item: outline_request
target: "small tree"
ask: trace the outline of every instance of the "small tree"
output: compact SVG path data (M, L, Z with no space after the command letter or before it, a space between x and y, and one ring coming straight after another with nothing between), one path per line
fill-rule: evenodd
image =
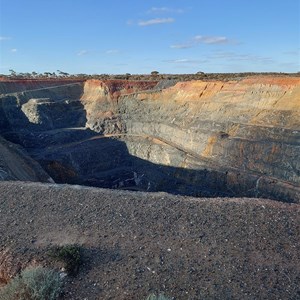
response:
M69 75L69 73L58 70L57 71L59 74L59 76L66 77L70 76Z
M61 261L65 264L65 268L68 274L71 275L76 275L82 262L82 255L80 247L77 245L65 245L60 247L58 246L53 248L48 252L49 256L57 260Z
M47 77L51 77L52 75L52 73L50 72L44 72L44 76Z
M152 71L151 74L152 76L156 76L160 73L157 71Z
M10 76L15 77L16 77L17 74L16 71L15 71L12 69L10 69L9 72L11 73Z

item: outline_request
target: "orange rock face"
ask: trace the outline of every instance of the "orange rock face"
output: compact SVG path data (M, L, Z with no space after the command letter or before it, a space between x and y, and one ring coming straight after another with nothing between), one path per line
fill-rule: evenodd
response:
M83 101L91 99L92 101L102 100L103 97L109 97L113 100L117 100L120 96L146 90L152 89L157 83L157 81L139 81L117 80L89 80L85 82L84 93L82 97Z
M17 94L2 97L0 109L0 125L5 132L18 131L13 137L24 135L24 129L30 126L34 132L40 130L46 131L45 135L31 132L24 137L24 145L28 144L27 138L31 139L29 145L39 145L39 137L47 150L47 140L51 145L70 142L65 154L62 149L52 154L46 154L44 159L38 158L49 168L49 160L55 168L51 169L61 181L69 179L75 174L85 182L106 182L105 188L113 178L113 187L123 187L131 181L138 188L155 191L160 190L177 193L201 196L205 195L218 195L268 197L294 202L300 202L300 78L283 76L254 76L243 79L226 81L199 81L173 82L110 80L89 80L85 82L27 91ZM99 161L109 162L108 157L117 162L124 163L124 168L118 163L118 169L115 174L113 170L107 170ZM119 143L106 147L103 141L97 140L98 136L120 139ZM105 154L102 149L100 157L95 148L89 147L91 141L110 151ZM81 138L84 142L84 155L76 152ZM88 159L96 159L95 168ZM54 140L59 134L63 137L60 141ZM90 171L86 169L87 165L92 166ZM70 132L79 128L76 134ZM113 148L117 152L111 155ZM120 172L124 175L120 180ZM53 136L53 129L57 130ZM114 147L121 147L118 151ZM86 168L83 173L81 167Z
M205 118L211 116L217 119L221 119L236 121L243 115L243 121L252 124L258 124L266 126L282 126L286 128L293 127L299 125L300 95L300 77L275 78L261 77L253 77L239 81L221 82L220 81L210 82L197 81L181 82L172 87L159 92L149 94L139 93L138 99L142 100L147 99L150 101L160 101L167 105L173 105L175 101L179 105L188 104L191 109L196 113L202 114L205 113ZM290 117L282 119L278 116L287 111Z
M87 113L87 126L93 128L91 129L97 130L94 124L102 123L106 120L112 120L118 112L117 103L119 98L122 96L146 90L152 89L157 83L156 81L138 81L116 80L87 80L84 85L84 91L81 100L84 106Z
M170 88L149 93L140 92L134 95L118 99L122 111L126 112L125 119L129 121L126 126L128 134L155 136L193 157L176 163L182 165L193 170L201 162L208 169L221 171L227 174L224 184L233 187L240 184L248 186L255 194L271 195L288 193L299 194L300 178L299 174L300 166L300 77L278 77L258 76L236 81L223 82L219 81L198 81L180 82ZM175 160L170 156L160 160L161 165ZM235 183L231 178L236 178Z

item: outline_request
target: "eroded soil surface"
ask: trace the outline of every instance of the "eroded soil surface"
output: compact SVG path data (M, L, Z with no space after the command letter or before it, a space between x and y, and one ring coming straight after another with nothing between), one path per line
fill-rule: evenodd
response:
M78 244L83 248L83 263L77 276L66 278L64 288L65 292L64 299L145 299L150 292L161 292L176 299L300 299L300 227L300 205L282 203L270 200L243 198L217 198L213 199L185 197L159 193L147 193L99 189L64 185L12 182L0 182L0 251L8 249L13 258L12 262L23 267L31 262L57 267L46 254L48 249L53 245ZM1 269L0 274L6 273Z

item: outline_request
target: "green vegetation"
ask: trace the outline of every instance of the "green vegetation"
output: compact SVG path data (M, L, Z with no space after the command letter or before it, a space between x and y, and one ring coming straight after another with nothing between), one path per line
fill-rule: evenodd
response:
M49 251L49 256L59 261L63 262L67 273L70 275L75 275L78 273L80 265L82 262L81 248L77 245L65 245L63 246L58 246L54 248Z
M153 76L155 76L159 74L159 72L157 71L152 71L151 74Z
M171 298L167 297L162 294L159 294L157 297L155 294L151 294L145 299L148 300L171 300Z
M9 69L10 75L0 74L0 77L10 80L62 80L76 80L81 81L90 79L107 80L117 80L148 81L171 80L183 81L196 80L202 80L206 81L213 80L223 80L221 81L237 80L241 79L245 77L261 75L276 76L300 76L300 72L296 73L287 73L265 72L253 73L255 72L233 73L208 73L201 71L194 74L161 74L157 71L153 71L149 74L132 74L128 73L122 74L86 74L82 73L76 74L71 74L58 70L55 72L51 72L47 71L40 73L33 71L24 73Z
M0 299L3 300L53 300L57 299L61 291L61 287L62 283L59 273L53 270L41 267L37 267L35 268L29 268L22 271L20 275L11 280L5 287L0 290Z

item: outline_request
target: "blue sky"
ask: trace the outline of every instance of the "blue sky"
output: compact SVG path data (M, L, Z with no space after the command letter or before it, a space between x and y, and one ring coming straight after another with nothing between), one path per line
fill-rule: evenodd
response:
M108 74L137 73L146 74L154 70L164 73L194 73L198 71L211 72L253 72L257 71L296 72L300 71L300 0L294 0L164 0L156 1L152 0L106 0L0 0L0 73L8 74L10 69L20 72L40 72L61 70L70 73Z

